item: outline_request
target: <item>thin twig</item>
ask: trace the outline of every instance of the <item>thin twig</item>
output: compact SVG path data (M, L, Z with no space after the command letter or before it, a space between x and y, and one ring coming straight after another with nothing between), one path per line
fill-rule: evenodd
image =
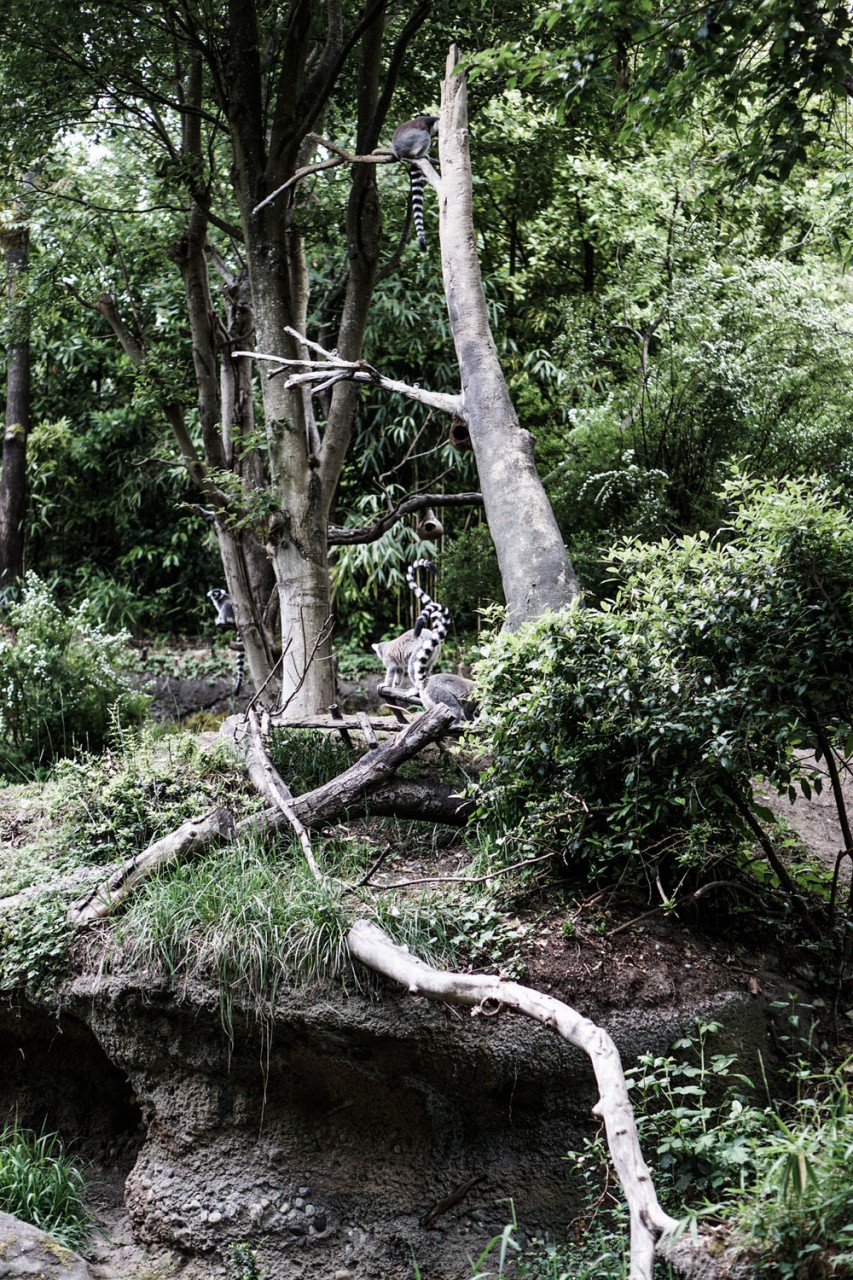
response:
M556 855L552 852L510 865L478 877L442 876L438 875L425 877L401 882L394 882L386 884L379 884L370 887L383 890L403 888L432 883L453 883L476 884L483 883L504 874L550 859ZM365 878L352 888L365 886L368 882Z
M281 653L271 668L266 678L260 687L255 693L248 704L247 711L253 709L259 700L262 694L283 662L292 642L292 637L289 637L283 648Z

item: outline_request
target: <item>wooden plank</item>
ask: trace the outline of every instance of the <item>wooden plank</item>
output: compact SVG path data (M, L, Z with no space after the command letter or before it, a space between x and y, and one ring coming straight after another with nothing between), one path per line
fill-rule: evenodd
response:
M361 729L368 747L372 749L378 748L379 744L369 719L366 713L360 711L356 713L356 718Z

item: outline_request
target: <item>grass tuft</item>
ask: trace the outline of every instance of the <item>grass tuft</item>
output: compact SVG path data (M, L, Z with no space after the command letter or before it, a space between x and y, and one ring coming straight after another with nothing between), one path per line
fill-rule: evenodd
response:
M37 1134L20 1127L16 1120L6 1123L0 1131L0 1208L48 1233L69 1249L77 1249L86 1241L90 1228L90 1219L83 1201L84 1184L82 1174L65 1153L57 1134Z

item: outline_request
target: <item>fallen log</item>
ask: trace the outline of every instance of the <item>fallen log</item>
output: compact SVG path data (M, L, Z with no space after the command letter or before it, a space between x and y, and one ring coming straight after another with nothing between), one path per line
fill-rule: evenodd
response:
M440 740L455 722L455 717L448 707L439 703L404 727L400 732L377 748L368 751L348 769L330 782L294 799L294 809L298 817L307 827L337 816L343 811L353 808L367 790L373 795L376 787L390 778L400 765L431 743Z
M200 819L193 819L110 872L108 876L71 904L68 915L73 925L82 926L107 917L124 901L140 879L153 873L158 868L222 845L249 831L265 838L290 822L290 818L277 806L236 822L227 810L218 809ZM369 751L342 774L320 787L293 799L290 810L305 827L315 826L355 807L369 793L382 786L402 763L416 754L425 746L440 739L454 720L453 712L446 706L438 705L424 713L379 747ZM380 793L380 803L387 803L387 793ZM452 808L444 799L443 806Z
M428 778L406 779L392 778L365 793L364 798L353 805L350 810L352 816L362 813L373 817L384 816L435 822L461 827L467 823L475 808L474 801L459 794L450 784L432 781Z
M131 859L114 868L107 878L95 885L69 907L68 916L71 923L78 926L103 918L131 893L138 882L160 868L232 841L236 830L234 817L228 810L217 808L200 818L190 820Z
M604 1121L610 1153L630 1211L630 1280L652 1280L655 1250L658 1239L678 1226L677 1221L664 1212L657 1199L649 1169L644 1162L618 1050L606 1031L559 1000L518 984L487 975L467 975L434 969L391 941L378 926L366 920L355 921L346 938L351 955L373 970L405 986L411 994L438 1001L478 1007L488 1004L514 1010L543 1024L589 1056L599 1089L599 1100L592 1111Z
M436 782L426 777L414 779L391 779L379 784L354 803L348 813L354 817L394 817L461 827L465 825L474 808L474 801L458 796L449 784ZM80 890L87 885L101 886L116 869L113 863L82 867L70 873L0 898L0 911L18 909L50 893L66 893ZM235 833L253 829L262 837L276 832L281 825L274 809L270 807L259 816L235 824ZM213 841L197 853L214 847Z

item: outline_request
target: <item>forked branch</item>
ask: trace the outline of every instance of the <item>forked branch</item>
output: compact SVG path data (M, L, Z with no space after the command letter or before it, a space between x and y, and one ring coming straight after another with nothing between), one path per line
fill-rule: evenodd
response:
M250 778L261 794L271 805L279 809L290 825L300 842L307 863L315 880L320 881L323 877L314 856L307 830L293 809L294 799L292 793L272 763L264 745L259 719L256 711L250 708L246 715L249 731L244 743L245 764Z
M285 385L288 389L304 385L310 386L311 395L328 389L340 381L351 381L395 393L428 405L452 416L464 417L463 396L425 390L417 384L411 385L388 378L364 360L348 361L338 356L336 351L328 351L288 325L283 331L319 355L321 359L287 358L267 353L235 351L232 358L247 357L279 366L268 376L273 377L290 368L303 371L291 373Z

